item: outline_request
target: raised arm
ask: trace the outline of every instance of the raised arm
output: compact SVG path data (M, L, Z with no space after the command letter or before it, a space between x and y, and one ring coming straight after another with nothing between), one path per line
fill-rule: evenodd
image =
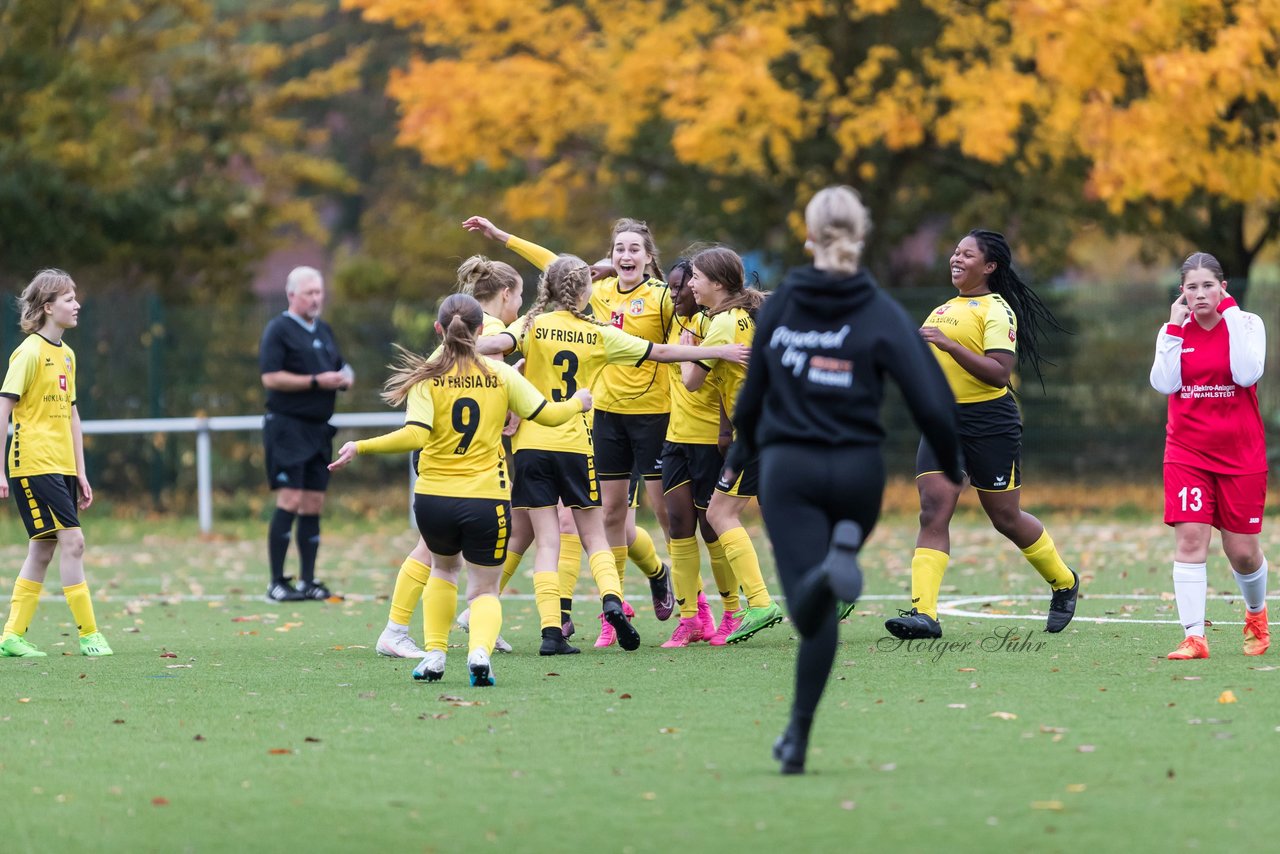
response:
M1177 392L1182 386L1181 369L1181 352L1183 340L1183 326L1190 313L1182 294L1172 303L1169 323L1157 335L1155 359L1150 374L1150 382L1153 388L1162 394L1168 395Z
M473 232L477 232L490 239L500 243L525 258L541 270L545 270L557 257L556 253L530 241L525 240L500 229L485 217L473 215L463 222L463 228Z

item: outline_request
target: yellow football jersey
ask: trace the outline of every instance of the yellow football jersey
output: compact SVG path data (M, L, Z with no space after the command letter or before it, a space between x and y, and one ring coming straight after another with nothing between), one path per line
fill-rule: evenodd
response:
M623 290L617 278L609 277L594 283L590 305L595 318L629 334L653 343L665 343L674 323L674 308L667 285L655 279L647 278L631 290ZM595 396L595 408L603 411L626 414L654 414L668 412L670 407L669 373L655 364L638 366L618 364L605 367L592 389Z
M430 430L430 436L422 448L415 491L422 494L491 499L510 498L510 484L501 439L508 409L525 418L532 418L548 402L529 382L510 366L495 360L486 360L491 373L487 376L475 370L460 375L456 368L446 375L421 382L412 388L407 399L406 425L420 425Z
M720 393L718 385L710 378L695 392L691 392L685 387L682 377L683 363L675 362L668 365L671 400L670 418L665 440L672 442L695 444L717 444L720 424ZM687 329L700 339L705 337L710 320L705 312L699 311L690 318L675 317L668 339L669 344L678 344L682 332Z
M933 311L924 321L924 325L938 328L949 338L976 354L996 352L1016 353L1016 317L1011 307L1000 295L992 293L978 296L962 296L951 299ZM936 347L930 347L943 371L958 403L972 403L996 399L1008 393L1008 387L994 387L983 382L967 371L951 356Z
M637 365L645 361L653 344L616 329L582 320L568 311L561 310L539 314L527 330L524 317L517 319L508 330L525 358L525 376L539 392L553 401L568 400L579 388L590 388L596 400L606 365ZM513 440L513 450L534 449L590 454L591 448L586 418L575 418L562 427L550 428L527 421L522 422Z
M711 316L702 346L716 346L736 343L751 346L755 332L755 322L745 309L735 308ZM721 360L699 360L698 364L709 370L708 382L714 381L719 388L720 398L726 411L732 419L739 391L746 376L747 366Z
M11 354L9 365L0 393L16 400L12 414L13 434L8 457L8 476L51 474L77 475L71 426L72 408L76 400L76 361L74 353L66 343L53 344L38 334L30 334Z

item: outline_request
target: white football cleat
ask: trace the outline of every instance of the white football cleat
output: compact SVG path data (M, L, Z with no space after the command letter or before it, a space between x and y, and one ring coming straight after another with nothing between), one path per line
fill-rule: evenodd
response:
M414 680L432 682L441 680L444 674L446 658L445 652L440 650L432 650L426 652L421 662L415 668L412 675Z
M426 654L407 633L407 631L396 631L384 629L378 639L375 648L378 655L395 658L421 658Z
M470 653L468 660L468 665L470 672L470 681L472 686L481 687L488 687L493 686L495 681L488 652L481 647Z
M513 652L513 648L500 634L496 639L494 645L494 652L509 653Z

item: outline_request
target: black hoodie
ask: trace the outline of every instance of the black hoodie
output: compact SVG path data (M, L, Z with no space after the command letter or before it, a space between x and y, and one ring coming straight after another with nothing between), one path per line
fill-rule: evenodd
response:
M879 288L869 273L829 273L810 266L790 270L780 288L765 302L758 319L746 380L740 393L733 419L738 436L725 465L737 472L764 447L774 443L797 443L816 448L882 444L885 434L879 415L887 372L899 386L913 417L954 483L961 479L954 397L933 355L903 308Z

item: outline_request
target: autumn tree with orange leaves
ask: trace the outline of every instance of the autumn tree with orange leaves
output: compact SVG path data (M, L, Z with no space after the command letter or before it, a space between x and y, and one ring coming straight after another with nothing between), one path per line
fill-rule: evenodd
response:
M671 2L667 0L476 0L343 0L370 20L388 21L415 34L421 49L388 86L403 111L398 137L428 164L458 172L508 170L507 213L516 220L569 218L582 200L619 185L632 188L631 202L664 192L665 174L685 170L698 177L680 185L713 197L715 215L757 246L791 246L793 234L766 224L787 222L794 230L803 200L816 188L835 181L852 182L869 198L884 243L903 237L930 219L945 218L954 230L978 222L1015 231L1030 251L1058 252L1082 222L1164 239L1168 249L1211 248L1242 279L1260 250L1280 236L1280 144L1278 140L1280 0L856 0L850 3L815 0Z

